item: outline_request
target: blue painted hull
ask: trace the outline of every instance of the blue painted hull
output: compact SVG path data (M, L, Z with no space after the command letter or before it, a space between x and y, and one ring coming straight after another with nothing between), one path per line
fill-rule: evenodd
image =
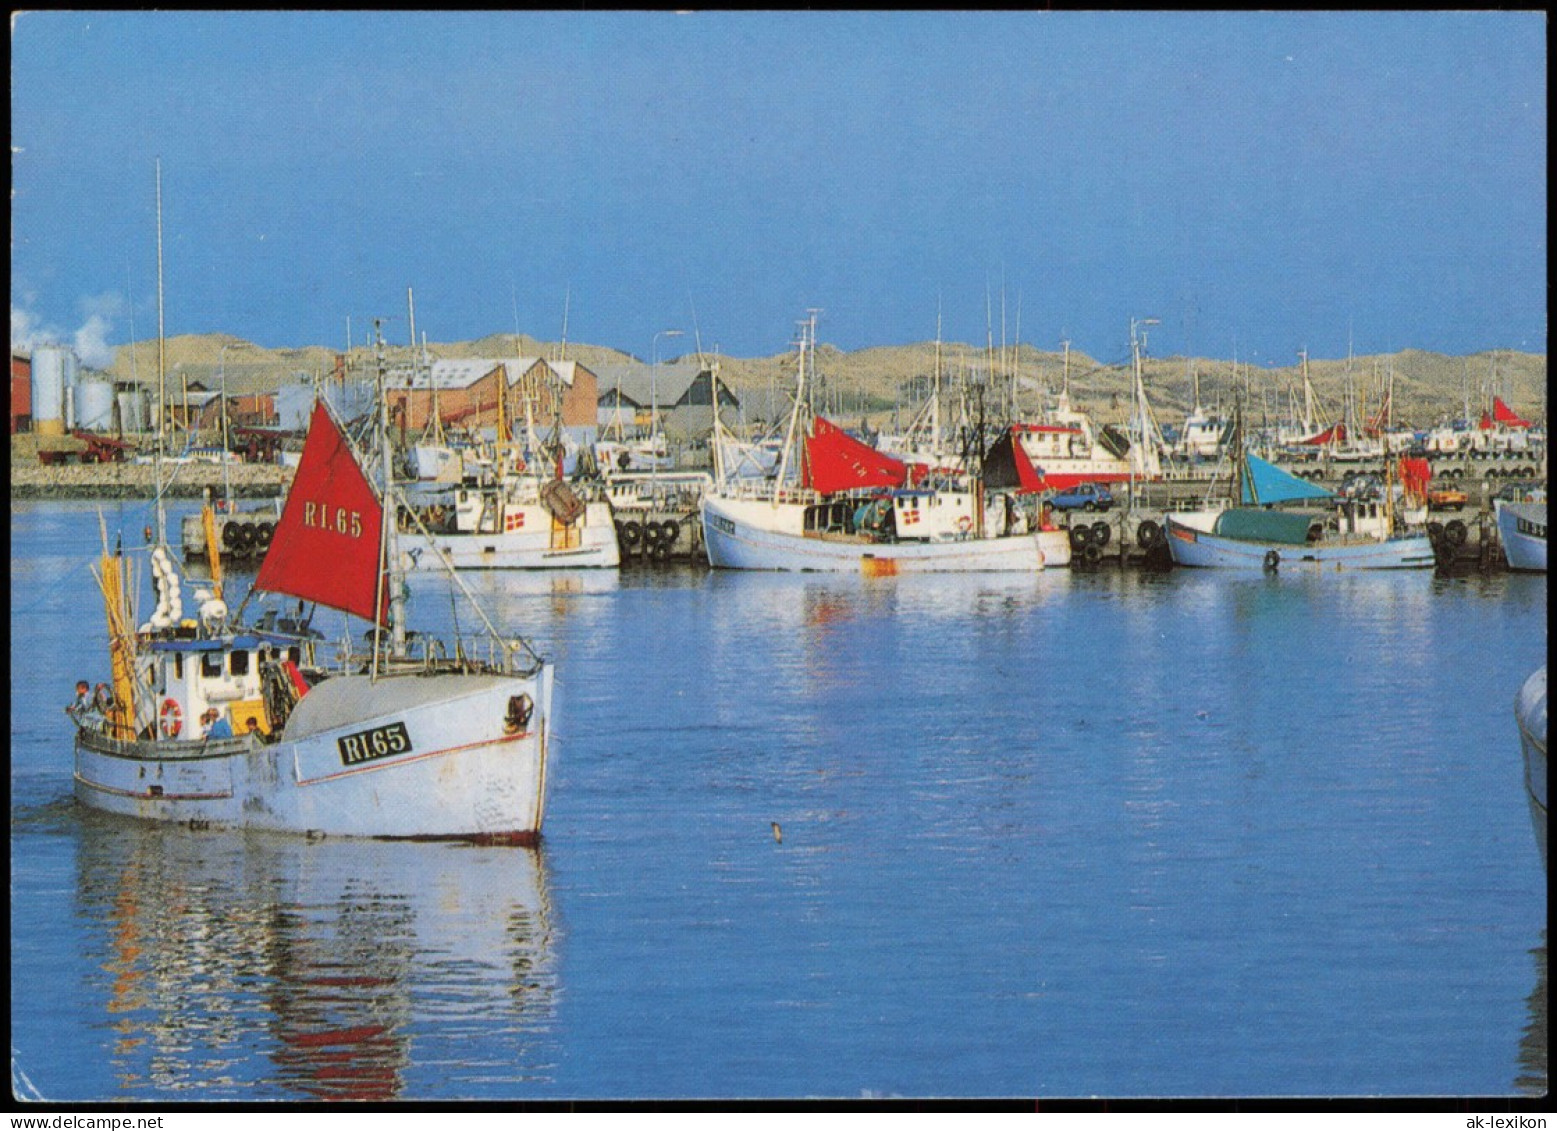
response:
M1174 564L1188 567L1228 569L1255 572L1301 573L1397 569L1429 569L1435 566L1435 554L1427 535L1415 535L1379 541L1297 545L1232 539L1198 531L1167 519L1167 545Z

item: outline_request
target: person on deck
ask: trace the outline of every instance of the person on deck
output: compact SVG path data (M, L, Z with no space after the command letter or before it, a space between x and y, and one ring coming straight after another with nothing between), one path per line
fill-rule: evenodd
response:
M65 708L66 713L79 724L83 722L85 717L92 705L90 685L84 679L76 682L76 696L74 701Z
M234 737L231 725L226 717L221 715L217 708L212 707L207 709L202 718L206 728L203 736L208 739L216 739Z

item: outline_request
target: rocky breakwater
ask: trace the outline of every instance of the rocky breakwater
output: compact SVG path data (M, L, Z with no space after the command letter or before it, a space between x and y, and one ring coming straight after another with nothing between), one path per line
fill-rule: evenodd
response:
M150 463L79 463L48 465L13 458L10 476L12 499L40 499L151 498L156 486L156 466ZM232 495L239 498L271 498L285 493L291 482L295 469L271 464L239 464L229 467L225 479L222 466L212 463L168 463L163 468L166 496L200 498L207 489L221 495L225 483L230 481Z

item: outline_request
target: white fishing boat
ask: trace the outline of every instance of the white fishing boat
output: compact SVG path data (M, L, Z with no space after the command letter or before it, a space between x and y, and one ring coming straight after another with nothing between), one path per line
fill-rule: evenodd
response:
M137 628L135 563L104 537L98 579L106 608L108 678L89 696L84 680L68 712L75 725L75 796L90 808L154 821L311 834L532 843L540 836L545 804L553 670L523 639L502 639L488 621L484 647L455 638L452 654L432 638L421 637L413 654L405 617L407 591L399 568L396 506L380 366L379 483L323 401L316 402L298 471L253 592L297 599L297 613L280 620L275 609L248 624L223 601L219 569L190 619L185 617L179 575L166 546L165 518L158 494L156 542L149 559L157 596L156 610ZM372 625L366 654L346 640L329 650L302 611L308 601L357 617Z
M442 570L617 568L620 563L620 550L610 502L588 487L576 488L564 479L565 443L559 427L548 442L536 435L536 405L526 400L522 410L523 444L513 438L515 424L508 409L508 381L497 381L497 429L495 443L484 453L463 452L461 460L462 477L454 484L422 485L415 506L402 512L407 568L413 571Z
M538 839L544 812L553 670L522 641L490 637L484 659L460 643L451 655L424 638L416 655L406 646L403 583L382 566L396 557L391 505L367 478L323 401L315 410L299 473L254 588L325 605L389 628L372 632L370 654L343 649L329 665L309 618L238 623L219 596L202 592L196 618L184 619L177 571L160 545L150 559L160 600L150 620L135 629L130 562L105 548L98 576L107 608L112 682L89 704L76 704L75 796L92 808L153 820L330 835L467 839L528 844Z
M1548 814L1547 789L1547 673L1544 665L1527 679L1516 699L1515 714L1520 735L1524 769L1524 778L1537 840L1544 867L1547 860L1547 836Z
M1066 490L1086 482L1107 483L1158 480L1163 475L1162 457L1167 448L1146 395L1143 370L1144 326L1156 324L1154 318L1131 324L1133 385L1131 417L1124 428L1107 425L1096 429L1088 415L1072 406L1069 394L1069 343L1064 343L1064 365L1061 391L1053 408L1038 422L1014 424L1013 432L1048 488Z
M985 495L982 483L970 476L969 486L909 484L909 466L864 444L810 410L807 395L808 371L814 365L815 317L801 327L797 394L778 470L772 478L756 481L725 474L721 424L716 420L712 444L715 463L715 487L702 498L701 511L705 545L711 566L727 569L856 572L892 574L900 572L1037 571L1045 568L1041 540L1019 511Z
M1544 500L1514 501L1498 499L1495 503L1499 537L1510 569L1518 571L1547 572L1547 505Z
M446 565L458 570L616 568L621 561L611 505L606 499L582 499L564 479L530 474L492 474L471 479L437 494L424 494L422 503L405 515L405 558L409 570L437 570Z

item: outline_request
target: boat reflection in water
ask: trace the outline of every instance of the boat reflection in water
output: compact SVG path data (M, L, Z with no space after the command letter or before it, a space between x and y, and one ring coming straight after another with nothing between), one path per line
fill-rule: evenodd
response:
M101 926L106 1024L118 1033L109 1053L118 1095L92 1098L288 1098L390 1100L409 1088L418 1094L477 1095L477 1080L537 1078L537 1038L552 1022L555 992L553 945L544 860L537 850L457 844L305 839L254 833L204 833L88 815L94 827L81 844L78 897L82 919Z
M1545 1097L1548 1092L1548 1046L1549 1040L1547 932L1543 928L1540 946L1532 950L1536 968L1536 984L1528 999L1529 1018L1520 1042L1519 1055L1520 1073L1515 1082L1516 1087L1522 1094Z

